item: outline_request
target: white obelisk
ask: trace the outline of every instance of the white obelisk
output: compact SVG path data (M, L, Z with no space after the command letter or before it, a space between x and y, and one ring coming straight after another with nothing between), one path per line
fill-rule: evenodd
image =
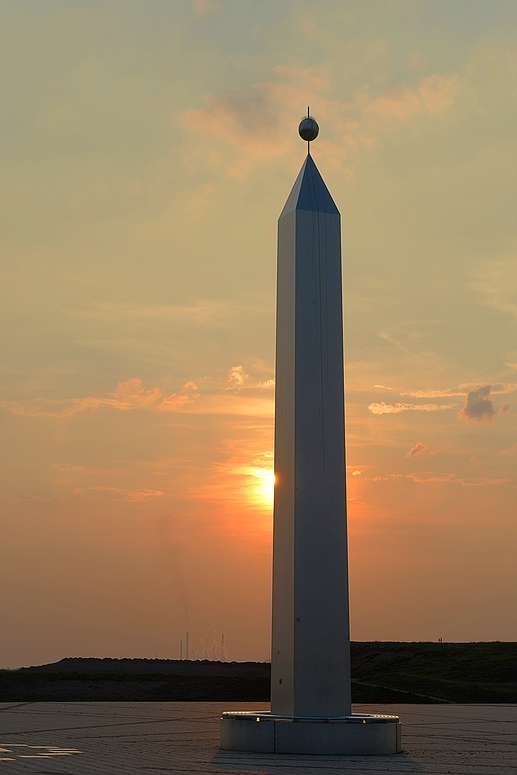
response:
M400 726L398 717L351 713L351 696L345 456L343 330L340 214L309 152L279 219L278 244L275 434L275 503L274 508L271 712L225 712L221 720L221 748L232 750L301 754L384 754L400 752ZM318 125L309 115L300 123L299 134L310 143L318 134Z
M276 354L275 464L271 713L295 716L338 716L351 714L350 658L345 470L343 333L340 214L312 158L309 153L279 219Z

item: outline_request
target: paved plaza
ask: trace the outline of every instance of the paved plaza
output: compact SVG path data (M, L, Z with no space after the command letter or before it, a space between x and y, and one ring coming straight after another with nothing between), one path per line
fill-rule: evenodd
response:
M517 705L356 705L354 712L399 714L403 725L403 754L380 757L335 757L274 755L233 753L219 750L219 715L224 710L266 710L268 705L263 703L0 703L0 775L102 775L149 773L221 773L275 775L353 773L468 773L474 775L503 775L517 772Z

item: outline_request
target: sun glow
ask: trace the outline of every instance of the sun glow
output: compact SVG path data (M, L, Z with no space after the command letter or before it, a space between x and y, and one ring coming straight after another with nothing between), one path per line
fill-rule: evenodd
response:
M202 488L197 488L197 494L224 503L228 513L236 507L238 511L240 525L243 506L252 520L256 518L266 531L270 534L274 495L275 478L273 464L273 451L265 451L262 443L252 445L247 440L225 440L223 448L225 460L215 462L212 467L212 474ZM255 511L255 517L251 516Z
M253 499L259 504L269 508L273 508L275 476L273 470L266 468L250 468L248 473L258 481L250 483L253 491Z

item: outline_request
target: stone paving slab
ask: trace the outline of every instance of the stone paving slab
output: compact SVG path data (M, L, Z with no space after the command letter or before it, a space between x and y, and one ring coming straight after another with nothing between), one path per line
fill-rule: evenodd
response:
M219 750L219 717L223 710L267 710L269 705L262 703L79 703L0 703L0 775L126 775L167 773L257 775L295 775L299 773L331 775L335 773L391 773L403 775L410 773L489 775L517 775L517 705L354 705L356 713L392 713L400 716L403 726L403 753L395 756L374 757L300 756L233 753Z

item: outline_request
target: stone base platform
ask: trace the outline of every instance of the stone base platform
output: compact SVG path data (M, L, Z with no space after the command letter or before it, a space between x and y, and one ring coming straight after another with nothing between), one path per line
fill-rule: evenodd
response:
M238 711L234 712L223 712L220 725L222 750L263 753L324 755L387 755L401 752L401 727L398 716L375 714L353 714L349 716L333 717L292 717L276 715L262 711Z

